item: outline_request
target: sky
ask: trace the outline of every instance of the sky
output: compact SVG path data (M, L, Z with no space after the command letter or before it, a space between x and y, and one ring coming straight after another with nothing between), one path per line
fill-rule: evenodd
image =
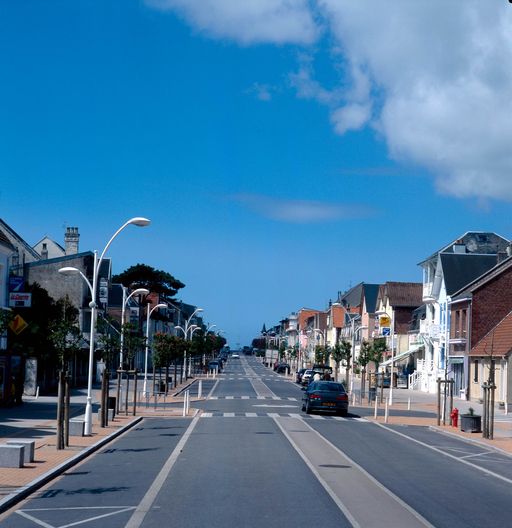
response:
M131 216L150 218L151 226L126 228L109 248L114 274L140 262L168 272L186 284L178 297L204 309L204 320L224 331L230 346L249 345L264 325L271 326L303 307L325 309L329 301L358 282L422 281L419 262L467 231L492 231L512 239L512 149L512 5L505 0L356 0L27 0L20 2L0 0L0 217L33 246L46 234L62 245L66 226L79 227L81 251L102 249L115 231Z

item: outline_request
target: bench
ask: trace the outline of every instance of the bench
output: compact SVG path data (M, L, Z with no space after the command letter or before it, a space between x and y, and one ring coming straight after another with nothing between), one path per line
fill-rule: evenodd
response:
M34 462L35 458L35 440L25 439L10 439L6 441L6 445L20 445L24 446L24 463L30 463Z
M11 468L23 468L25 446L21 445L0 445L0 467Z

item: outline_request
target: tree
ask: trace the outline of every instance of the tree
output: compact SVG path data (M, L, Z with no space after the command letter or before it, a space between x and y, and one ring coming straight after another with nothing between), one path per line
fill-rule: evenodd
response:
M67 297L56 302L57 306L62 306L62 317L49 322L48 329L48 333L49 339L57 355L60 365L61 370L66 371L70 360L80 349L80 344L82 339L82 335L78 325L78 311L71 303L67 295Z
M124 356L123 356L126 363L125 367L128 369L133 367L133 360L136 353L144 348L145 344L145 337L143 337L139 328L132 323L125 323L123 326L124 341L123 339Z
M357 362L361 369L361 394L364 395L366 378L367 366L372 360L372 348L371 344L367 341L363 340L361 344Z
M186 285L169 273L144 264L138 264L129 268L120 274L112 277L112 282L121 283L134 289L139 288L145 288L152 292L157 293L170 298L174 297L179 290L185 287Z
M323 345L316 345L315 348L315 363L322 365L326 365L327 362L329 358L330 353L327 347Z
M345 340L340 341L342 342L336 344L333 349L332 356L336 364L336 380L338 376L338 371L340 363L344 364L346 371L345 380L345 384L348 384L349 376L350 364L352 355L351 351L352 347L351 343Z

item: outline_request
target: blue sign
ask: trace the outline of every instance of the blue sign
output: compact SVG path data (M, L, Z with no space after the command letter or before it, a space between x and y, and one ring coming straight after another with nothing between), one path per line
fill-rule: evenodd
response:
M382 327L381 330L381 335L384 336L391 336L390 327Z
M9 291L12 292L22 292L24 288L24 278L20 276L10 276L9 279Z

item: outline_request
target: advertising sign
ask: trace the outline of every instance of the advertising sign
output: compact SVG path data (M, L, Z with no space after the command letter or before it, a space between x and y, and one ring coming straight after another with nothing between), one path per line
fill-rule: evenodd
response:
M9 307L31 307L32 293L27 293L11 292L9 295Z

